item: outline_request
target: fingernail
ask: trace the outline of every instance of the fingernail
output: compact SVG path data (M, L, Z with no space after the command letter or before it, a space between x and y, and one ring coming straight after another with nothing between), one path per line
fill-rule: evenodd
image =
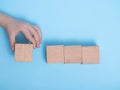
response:
M14 51L14 47L12 47L12 51Z
M39 44L37 48L41 47L40 46Z
M43 41L38 42L41 43Z
M37 47L39 47L39 41L37 44Z
M35 45L32 46L35 48Z
M42 42L39 42L39 46L41 43Z

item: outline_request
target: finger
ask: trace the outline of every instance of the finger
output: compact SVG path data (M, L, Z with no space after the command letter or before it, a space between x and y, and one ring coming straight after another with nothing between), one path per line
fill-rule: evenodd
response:
M30 30L22 30L22 32L28 40L32 43L34 48L35 48L36 43L34 39L29 31Z
M9 35L10 43L10 44L12 51L15 51L15 35Z
M42 42L42 34L40 28L34 25L33 27L35 28L38 33L39 37L40 40L38 41L40 41L39 44Z
M36 46L38 49L39 46L39 41L40 43L39 39L40 41L39 36L39 35L35 29L36 28L33 28L30 24L29 29L32 35L36 41Z

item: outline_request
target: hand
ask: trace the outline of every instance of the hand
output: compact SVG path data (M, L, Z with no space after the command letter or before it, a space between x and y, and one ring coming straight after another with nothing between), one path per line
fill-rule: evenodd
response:
M28 23L23 22L15 20L16 19L12 19L11 21L7 23L5 28L6 28L9 38L11 47L14 52L15 46L15 37L19 34L17 33L22 32L29 41L33 44L34 48L36 48L40 47L41 42L42 38L42 35L40 29L36 26L32 25Z

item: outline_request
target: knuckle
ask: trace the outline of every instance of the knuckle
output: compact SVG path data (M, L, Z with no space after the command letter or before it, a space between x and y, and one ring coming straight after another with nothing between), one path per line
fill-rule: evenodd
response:
M36 41L37 42L41 41L37 38Z
M27 24L24 24L24 22L21 26L22 29L26 29L27 28Z
M29 35L27 35L27 39L31 40L31 36Z

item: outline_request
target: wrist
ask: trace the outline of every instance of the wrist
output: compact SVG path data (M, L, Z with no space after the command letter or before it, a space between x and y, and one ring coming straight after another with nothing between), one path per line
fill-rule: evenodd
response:
M5 27L3 28L7 28L7 27L10 23L14 21L14 19L6 15L2 14L0 14L0 26Z

